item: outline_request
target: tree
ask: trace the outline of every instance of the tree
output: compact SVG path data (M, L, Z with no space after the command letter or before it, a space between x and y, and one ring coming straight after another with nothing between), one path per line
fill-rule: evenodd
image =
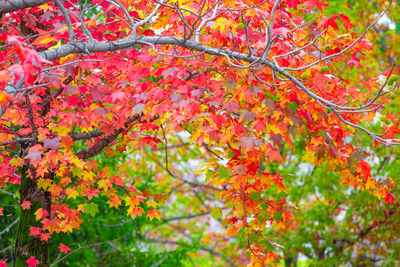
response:
M17 266L41 264L49 266L48 246L58 233L75 233L88 217L106 204L113 209L125 209L135 222L149 225L136 241L191 248L200 256L208 252L226 264L244 264L243 253L249 258L252 266L270 265L278 258L279 238L269 234L269 227L284 233L292 226L297 207L290 199L287 188L292 180L287 170L292 162L307 162L316 167L323 166L345 185L365 190L381 202L394 204L393 179L372 177L370 163L365 159L368 152L360 148L366 135L377 147L398 145L399 124L396 112L397 69L394 63L395 55L377 60L371 44L365 37L394 3L383 1L378 16L360 30L356 19L341 13L333 15L326 2L289 0L281 1L82 1L8 0L1 3L0 56L2 60L0 86L5 89L0 93L1 115L0 143L1 149L0 185L12 195L17 184L20 210L19 224L13 261ZM70 247L62 242L56 245L62 253L69 253ZM382 66L385 70L379 74L369 66ZM157 259L157 264L169 259L167 255Z

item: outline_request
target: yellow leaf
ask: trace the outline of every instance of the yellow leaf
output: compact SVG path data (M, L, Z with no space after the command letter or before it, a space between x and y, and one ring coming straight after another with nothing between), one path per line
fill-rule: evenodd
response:
M146 204L149 208L152 207L156 208L158 205L159 204L151 200L150 200L146 202Z
M74 57L73 54L70 54L64 57L61 57L60 60L60 64L64 64L67 59L70 59L72 62Z
M161 213L158 211L154 209L150 209L148 212L147 217L150 218L151 221L153 218L157 218L159 221L161 218Z
M71 188L67 188L66 193L68 196L68 198L71 198L76 199L77 195L78 197L79 195L78 191Z
M23 166L24 162L24 159L20 158L14 158L10 160L10 165L13 166Z
M52 184L52 180L50 179L46 179L40 178L39 180L38 178L38 183L37 183L39 188L44 188L42 189L47 190L48 187Z

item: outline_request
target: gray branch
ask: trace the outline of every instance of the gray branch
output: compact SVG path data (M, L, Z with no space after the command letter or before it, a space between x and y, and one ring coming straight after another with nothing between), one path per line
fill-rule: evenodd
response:
M50 1L48 0L0 0L0 15L15 11L24 9L26 8L38 6L43 4Z

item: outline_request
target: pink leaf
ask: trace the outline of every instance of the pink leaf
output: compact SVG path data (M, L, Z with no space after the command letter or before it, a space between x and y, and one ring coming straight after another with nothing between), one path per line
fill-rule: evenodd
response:
M23 210L30 209L30 208L32 204L32 202L28 201L24 201L21 205L21 208L22 206Z
M39 264L39 259L38 261L35 257L32 256L26 261L29 265L29 267L37 267L35 266Z
M59 246L60 252L63 252L67 254L69 250L70 252L71 249L69 247L61 243L60 244Z

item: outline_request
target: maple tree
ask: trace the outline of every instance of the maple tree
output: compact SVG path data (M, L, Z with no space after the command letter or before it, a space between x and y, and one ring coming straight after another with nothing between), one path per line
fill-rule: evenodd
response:
M8 0L0 3L0 59L1 113L0 144L0 185L8 193L19 198L18 231L12 261L18 266L50 265L48 248L59 235L74 233L101 209L124 210L143 231L136 234L142 242L171 246L192 247L199 258L208 252L225 264L259 266L272 264L279 259L286 233L290 235L297 231L307 238L299 224L307 220L307 205L301 207L300 198L291 194L299 190L296 177L299 170L288 168L301 162L310 164L318 172L331 173L332 184L351 186L369 196L369 201L395 209L394 179L373 175L372 163L365 158L373 152L360 148L371 142L378 158L384 158L381 147L398 145L399 122L397 116L398 70L395 65L396 51L385 49L379 55L372 50L376 35L369 36L379 20L395 3L383 0L373 13L359 21L329 3L317 0L237 1L171 1L84 1ZM60 253L53 265L80 249L60 239L55 246ZM347 195L339 189L335 201ZM283 253L291 253L290 249L307 251L294 245ZM371 206L369 212L375 215L377 208ZM358 198L347 201L350 207ZM167 260L167 254L156 261ZM306 197L316 193L309 190Z

